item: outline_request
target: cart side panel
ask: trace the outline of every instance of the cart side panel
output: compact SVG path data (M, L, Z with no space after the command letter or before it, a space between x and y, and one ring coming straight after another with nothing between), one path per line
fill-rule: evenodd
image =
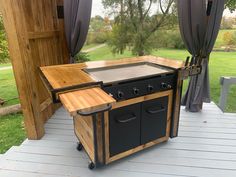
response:
M79 116L74 117L74 128L75 133L79 140L83 145L83 146L88 154L91 160L93 161L95 160L94 157L94 144L93 127L92 116L84 117L77 115Z

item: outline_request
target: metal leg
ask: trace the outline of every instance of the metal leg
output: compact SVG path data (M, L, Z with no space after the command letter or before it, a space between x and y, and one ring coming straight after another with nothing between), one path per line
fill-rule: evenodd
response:
M96 124L97 114L93 114L95 115L92 115L93 126L93 130L94 142L94 162L96 168L98 164L98 159L97 161L98 157L97 146L97 125Z

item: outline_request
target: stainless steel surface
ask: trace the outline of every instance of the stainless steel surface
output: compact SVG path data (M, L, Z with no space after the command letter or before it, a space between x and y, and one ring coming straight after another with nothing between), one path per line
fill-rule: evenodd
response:
M165 74L172 72L173 72L173 70L162 67L161 66L149 63L141 63L137 64L121 65L113 67L108 67L92 69L86 69L85 71L91 75L91 77L97 81L103 81L104 84L111 83L133 79L141 78L150 76L154 75Z

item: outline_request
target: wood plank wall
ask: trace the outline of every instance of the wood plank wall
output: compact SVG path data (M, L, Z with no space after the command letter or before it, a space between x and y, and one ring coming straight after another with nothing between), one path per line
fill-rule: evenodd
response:
M7 34L11 60L12 62L21 104L23 109L24 119L27 134L29 139L40 139L44 134L44 124L51 116L58 107L52 104L50 97L39 76L39 72L38 67L43 66L61 64L68 62L68 54L65 40L63 19L58 19L57 10L57 5L62 5L64 0L0 0L0 9L4 20L4 24Z

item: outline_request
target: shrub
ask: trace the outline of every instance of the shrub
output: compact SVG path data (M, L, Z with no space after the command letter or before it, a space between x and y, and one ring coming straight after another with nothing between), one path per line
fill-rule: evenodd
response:
M101 44L107 42L108 38L108 34L107 33L109 32L89 32L88 36L87 37L86 43L87 45L97 43L97 44Z
M168 48L181 49L185 49L185 46L180 34L179 31L175 30L170 31L166 30L162 30L164 31L159 31L155 34L154 38L157 39L154 41L156 41L154 45L155 45L155 48Z
M4 63L9 61L9 55L8 46L6 38L6 36L3 24L2 17L0 14L0 63Z
M236 31L235 33L229 32L225 32L223 36L223 40L225 45L236 45Z
M169 38L167 47L169 48L180 49L185 49L185 45L183 41L179 32L175 31L174 31L169 34Z
M82 52L81 52L77 54L75 58L75 63L81 63L85 62L90 61L88 53Z

